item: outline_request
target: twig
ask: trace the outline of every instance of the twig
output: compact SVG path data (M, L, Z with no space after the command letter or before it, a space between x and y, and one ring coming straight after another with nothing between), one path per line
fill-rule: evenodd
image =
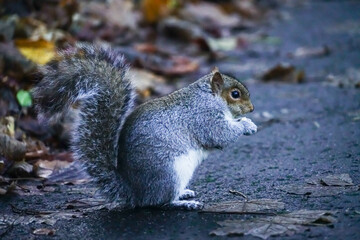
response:
M20 214L33 215L46 215L51 214L56 212L54 211L41 211L25 209L21 209L17 207L12 204L10 204L11 207L13 212L16 213Z
M244 194L241 192L234 190L229 190L229 192L235 195L241 196L242 197L246 200L248 200L248 197Z

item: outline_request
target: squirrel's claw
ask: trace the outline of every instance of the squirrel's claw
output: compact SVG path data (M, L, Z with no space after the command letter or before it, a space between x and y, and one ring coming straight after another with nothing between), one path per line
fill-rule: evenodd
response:
M172 202L171 202L169 206L172 208L186 210L201 210L203 208L203 204L200 202L193 200L176 200Z
M195 197L195 192L189 189L186 189L181 192L180 193L179 200L182 200L191 198Z

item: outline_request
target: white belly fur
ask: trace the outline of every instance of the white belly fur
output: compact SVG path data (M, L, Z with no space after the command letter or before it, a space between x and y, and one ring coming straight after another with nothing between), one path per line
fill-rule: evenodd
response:
M179 156L175 158L174 165L174 169L177 175L178 182L177 183L177 195L179 195L181 191L185 189L192 177L193 173L197 167L202 161L202 160L206 158L208 154L208 152L203 150L197 150L191 149L185 154Z

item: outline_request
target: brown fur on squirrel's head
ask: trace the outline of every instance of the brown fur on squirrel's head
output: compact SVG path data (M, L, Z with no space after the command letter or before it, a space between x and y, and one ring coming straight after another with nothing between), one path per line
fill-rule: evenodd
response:
M235 78L222 74L221 74L216 66L212 72L211 80L210 81L212 90L214 94L218 95L224 99L228 106L230 111L234 118L236 118L242 115L253 111L254 107L250 99L250 94L246 86Z

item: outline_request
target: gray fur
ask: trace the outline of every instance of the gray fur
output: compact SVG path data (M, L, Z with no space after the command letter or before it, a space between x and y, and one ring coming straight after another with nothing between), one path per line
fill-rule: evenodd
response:
M230 125L224 116L227 109L227 103L220 97L212 93L210 83L211 73L188 86L167 96L147 102L134 110L127 119L120 135L118 165L122 175L133 191L129 202L131 206L159 205L176 200L177 194L175 174L173 169L174 159L180 155L184 154L190 149L210 149L221 148L234 141L248 130L241 120Z
M239 138L242 134L250 134L256 132L256 126L248 119L244 118L240 120L233 119L226 101L220 95L212 93L211 80L214 73L205 76L189 86L164 97L150 101L141 105L132 111L134 98L133 89L127 76L127 68L124 64L122 57L117 56L108 49L82 45L78 47L84 54L78 56L72 53L64 53L65 58L58 63L58 69L49 66L44 69L44 80L35 88L34 96L41 114L48 116L66 111L73 105L79 104L79 116L74 125L74 130L72 146L76 159L86 162L89 173L95 178L102 191L114 202L124 197L130 207L143 206L157 206L172 203L177 206L194 209L202 205L198 202L181 200L182 194L178 188L178 180L174 168L174 160L191 150L209 150L223 147ZM222 75L227 83L234 80ZM237 81L235 85L241 84Z
M101 190L112 200L117 200L121 197L126 197L127 188L115 168L115 161L118 151L118 135L126 117L132 109L134 104L134 91L127 74L128 68L125 64L122 56L116 55L109 49L89 46L90 45L79 45L72 51L62 52L61 61L47 65L42 71L44 77L34 90L33 95L36 102L38 111L41 116L49 117L66 111L75 106L78 110L78 115L73 127L71 144L75 159L84 162L90 175L94 177L97 183L101 186Z

